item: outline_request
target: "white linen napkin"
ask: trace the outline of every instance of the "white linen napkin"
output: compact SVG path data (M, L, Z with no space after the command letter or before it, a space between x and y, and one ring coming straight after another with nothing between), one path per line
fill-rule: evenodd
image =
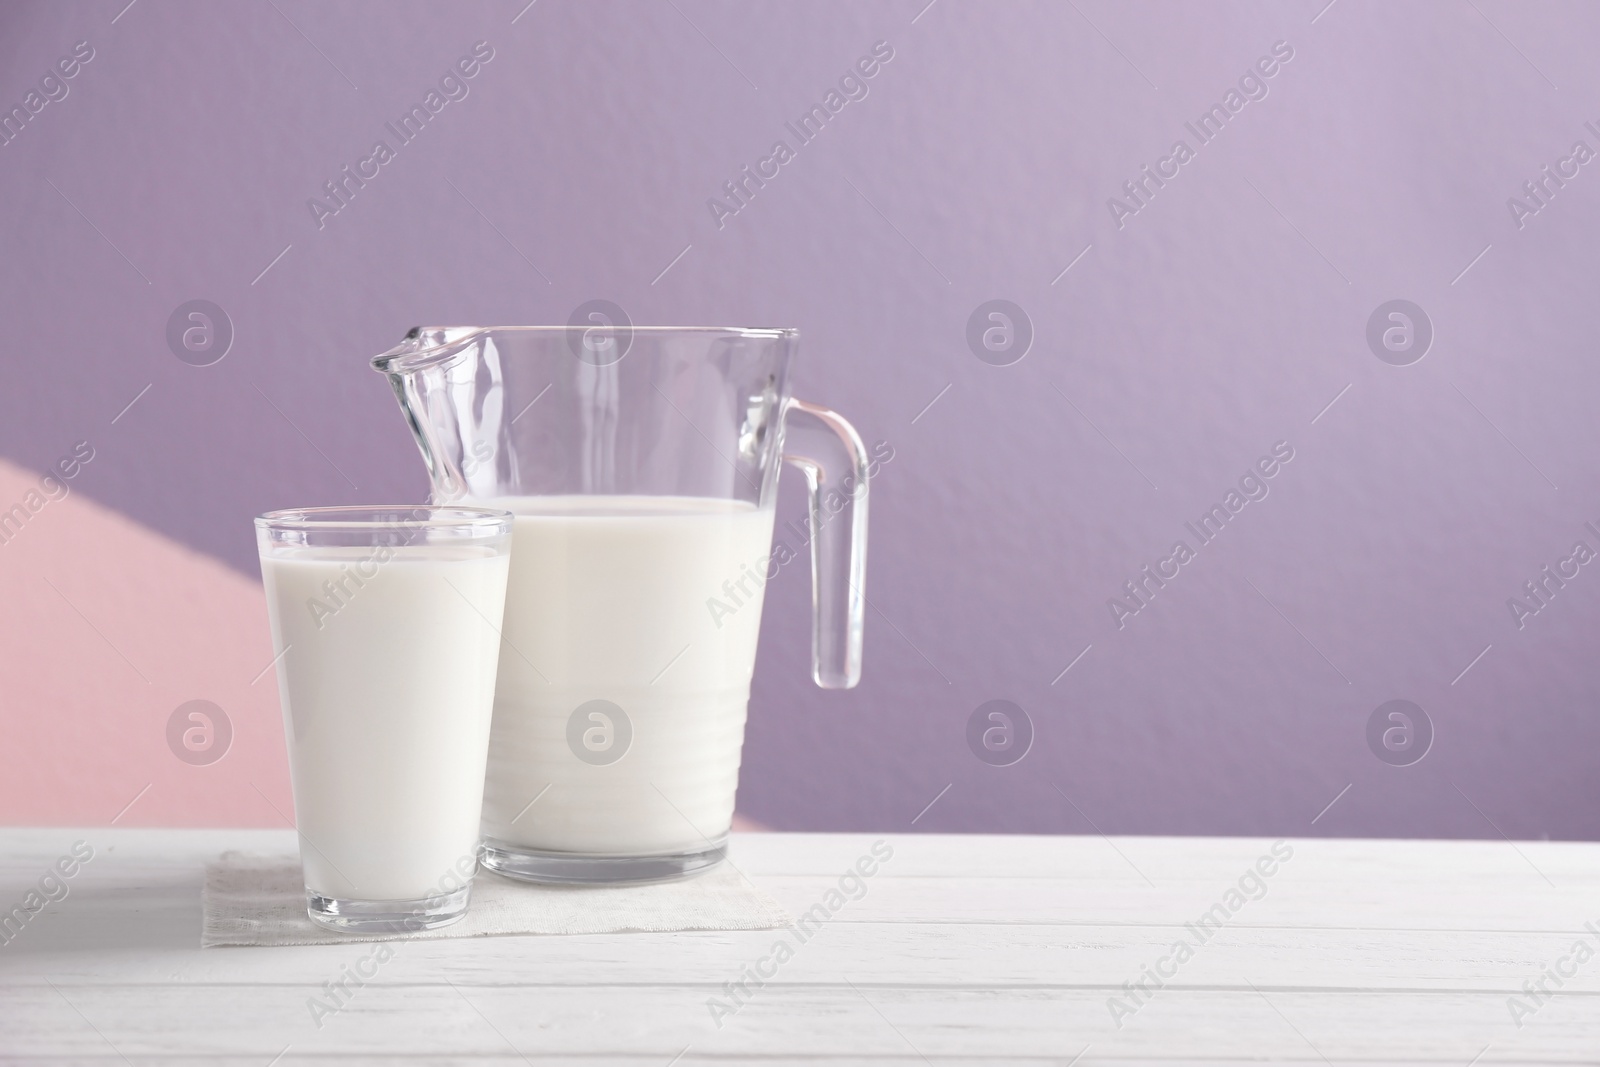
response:
M378 941L539 934L775 929L792 925L792 917L774 900L727 863L703 875L679 881L639 885L577 886L536 885L509 880L482 869L476 876L467 915L457 923L440 928L403 933L360 935L342 934L317 926L306 914L305 891L299 857L255 855L229 851L207 866L203 895L202 947L331 944L360 940Z

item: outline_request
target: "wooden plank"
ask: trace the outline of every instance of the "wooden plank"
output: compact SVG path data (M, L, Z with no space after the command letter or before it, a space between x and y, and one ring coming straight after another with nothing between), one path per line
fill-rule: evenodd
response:
M1154 881L1235 878L1273 843L1273 839L1003 835L735 833L732 856L739 867L752 874L828 875L842 872L878 840L891 842L896 857L885 869L895 877L992 876L1013 879L1039 878L1144 884L1140 872ZM1401 880L1442 886L1457 877L1503 879L1508 888L1531 890L1547 876L1557 884L1600 885L1600 845L1585 842L1290 839L1296 857L1282 867L1282 879L1336 884ZM0 828L0 869L34 870L52 861L76 840L84 838L125 863L164 867L200 864L227 849L293 853L296 841L290 830L190 830L95 828Z
M1387 1059L1423 1063L1513 1062L1593 1063L1600 1000L1593 996L1558 996L1519 1031L1506 1015L1502 996L1483 994L1209 991L1165 991L1118 1029L1101 993L1066 990L935 990L839 982L820 986L768 985L718 1028L707 1003L719 990L623 985L580 989L374 984L356 992L341 1012L318 1021L306 1007L315 986L11 987L0 992L7 1051L14 1056L102 1056L110 1047L126 1058L257 1056L263 1064L289 1046L298 1054L348 1054L497 1056L513 1050L530 1057L625 1055L669 1060L688 1046L697 1058L742 1059L772 1054L947 1057L1052 1058L1064 1063L1089 1046L1081 1065L1130 1059L1258 1058L1281 1062Z
M782 970L787 981L823 981L842 973L862 982L937 987L1052 988L1118 988L1158 966L1173 973L1170 986L1196 989L1241 987L1248 981L1264 989L1400 989L1516 993L1569 951L1576 938L1569 934L1227 928L1206 931L1206 940L1187 930L1110 927L835 922L798 931L698 932L668 935L617 934L575 937L503 938L396 943L388 974L423 977L434 967L450 967L454 980L465 984L606 985L625 972L631 981L667 985L729 982L782 945L794 953ZM89 904L69 898L65 910L44 913L3 951L0 987L45 982L198 984L321 981L370 951L363 945L197 950L198 904L130 894L94 915ZM1600 992L1599 963L1563 980L1563 992ZM1173 950L1180 938L1194 955L1178 966ZM1600 948L1600 937L1588 935L1587 944Z

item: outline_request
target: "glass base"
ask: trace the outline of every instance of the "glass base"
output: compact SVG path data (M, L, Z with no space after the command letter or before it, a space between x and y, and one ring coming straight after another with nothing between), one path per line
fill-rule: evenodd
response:
M570 884L640 883L677 880L705 872L721 863L727 856L727 836L723 835L700 848L678 853L638 855L545 851L488 838L484 839L480 861L483 867L509 878L530 882Z
M450 925L462 919L467 911L471 888L470 884L450 892L412 900L387 900L371 901L331 898L307 890L308 914L312 921L322 927L350 934L407 933Z

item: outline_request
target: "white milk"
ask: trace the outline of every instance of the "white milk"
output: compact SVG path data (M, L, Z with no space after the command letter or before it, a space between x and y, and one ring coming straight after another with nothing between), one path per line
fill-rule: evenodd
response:
M374 562L374 548L274 549L261 560L275 647L285 651L277 666L306 886L313 892L345 900L413 900L460 886L460 881L440 883L463 857L475 857L508 557L484 546L419 545L398 548L386 562Z
M484 837L537 850L640 855L703 848L730 829L774 514L743 502L708 498L570 496L502 498L487 504L516 513L483 820ZM620 759L600 765L578 758L569 742L569 720L577 708L596 699L621 707L633 734ZM594 760L613 758L622 732L584 716ZM727 611L707 606L715 597Z

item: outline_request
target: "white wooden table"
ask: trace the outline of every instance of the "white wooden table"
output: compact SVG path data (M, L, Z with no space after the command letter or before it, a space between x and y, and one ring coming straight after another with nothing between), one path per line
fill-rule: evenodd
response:
M0 830L0 919L81 838L97 853L69 882L66 898L47 904L0 948L0 1063L279 1064L580 1062L586 1065L819 1061L885 1064L1326 1062L1476 1064L1600 1063L1600 844L1301 840L1262 882L1265 895L1228 897L1273 843L1254 839L738 834L732 860L798 916L820 902L877 839L894 855L802 945L791 931L498 938L395 943L393 956L319 1028L307 1003L375 946L199 949L201 866L226 848L291 852L289 831ZM719 1029L708 1003L757 963L772 973L777 941L794 951ZM1186 927L1210 911L1220 928ZM1524 993L1550 969L1544 980L1548 998ZM1150 993L1132 997L1124 984L1143 980ZM1192 947L1180 963L1172 948L1181 937ZM1170 972L1158 990L1144 970ZM1580 963L1579 939L1596 954Z

